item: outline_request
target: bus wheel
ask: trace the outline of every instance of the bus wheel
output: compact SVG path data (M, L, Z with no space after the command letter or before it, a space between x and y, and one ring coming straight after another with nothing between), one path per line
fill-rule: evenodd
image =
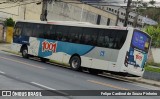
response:
M81 61L79 57L77 56L73 56L70 61L70 65L73 70L79 71L81 67Z
M98 75L101 71L99 70L93 69L89 68L91 69L88 69L89 73L94 75Z
M28 52L28 51L27 47L23 47L22 50L22 57L24 58L28 58L29 57Z

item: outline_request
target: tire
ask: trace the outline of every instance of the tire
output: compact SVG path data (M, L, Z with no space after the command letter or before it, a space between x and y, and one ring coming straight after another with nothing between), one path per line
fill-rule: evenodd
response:
M89 68L91 69L88 69L90 74L97 75L102 72L99 70L93 69Z
M80 57L76 56L73 56L70 60L70 65L72 69L72 70L79 71L81 70L81 61Z
M23 46L22 50L21 54L22 52L22 57L25 58L29 58L28 51L27 47L24 47Z

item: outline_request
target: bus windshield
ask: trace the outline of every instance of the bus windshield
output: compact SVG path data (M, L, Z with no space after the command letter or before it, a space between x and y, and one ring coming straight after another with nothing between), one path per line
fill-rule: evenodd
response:
M146 34L141 31L137 30L134 30L133 37L132 36L132 41L131 45L135 48L139 49L140 50L144 50L142 51L148 52L148 51L150 44L151 37L150 36Z

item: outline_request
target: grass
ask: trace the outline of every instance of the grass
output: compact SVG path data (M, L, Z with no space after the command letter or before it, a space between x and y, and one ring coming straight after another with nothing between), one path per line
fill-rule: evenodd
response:
M146 66L145 67L145 71L156 72L156 73L160 73L160 68L155 68L148 65Z

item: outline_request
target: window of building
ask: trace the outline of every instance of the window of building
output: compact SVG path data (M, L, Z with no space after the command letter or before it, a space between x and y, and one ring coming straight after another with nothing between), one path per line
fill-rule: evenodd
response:
M114 9L112 9L112 12L114 12Z
M115 13L117 13L117 10L115 10Z

